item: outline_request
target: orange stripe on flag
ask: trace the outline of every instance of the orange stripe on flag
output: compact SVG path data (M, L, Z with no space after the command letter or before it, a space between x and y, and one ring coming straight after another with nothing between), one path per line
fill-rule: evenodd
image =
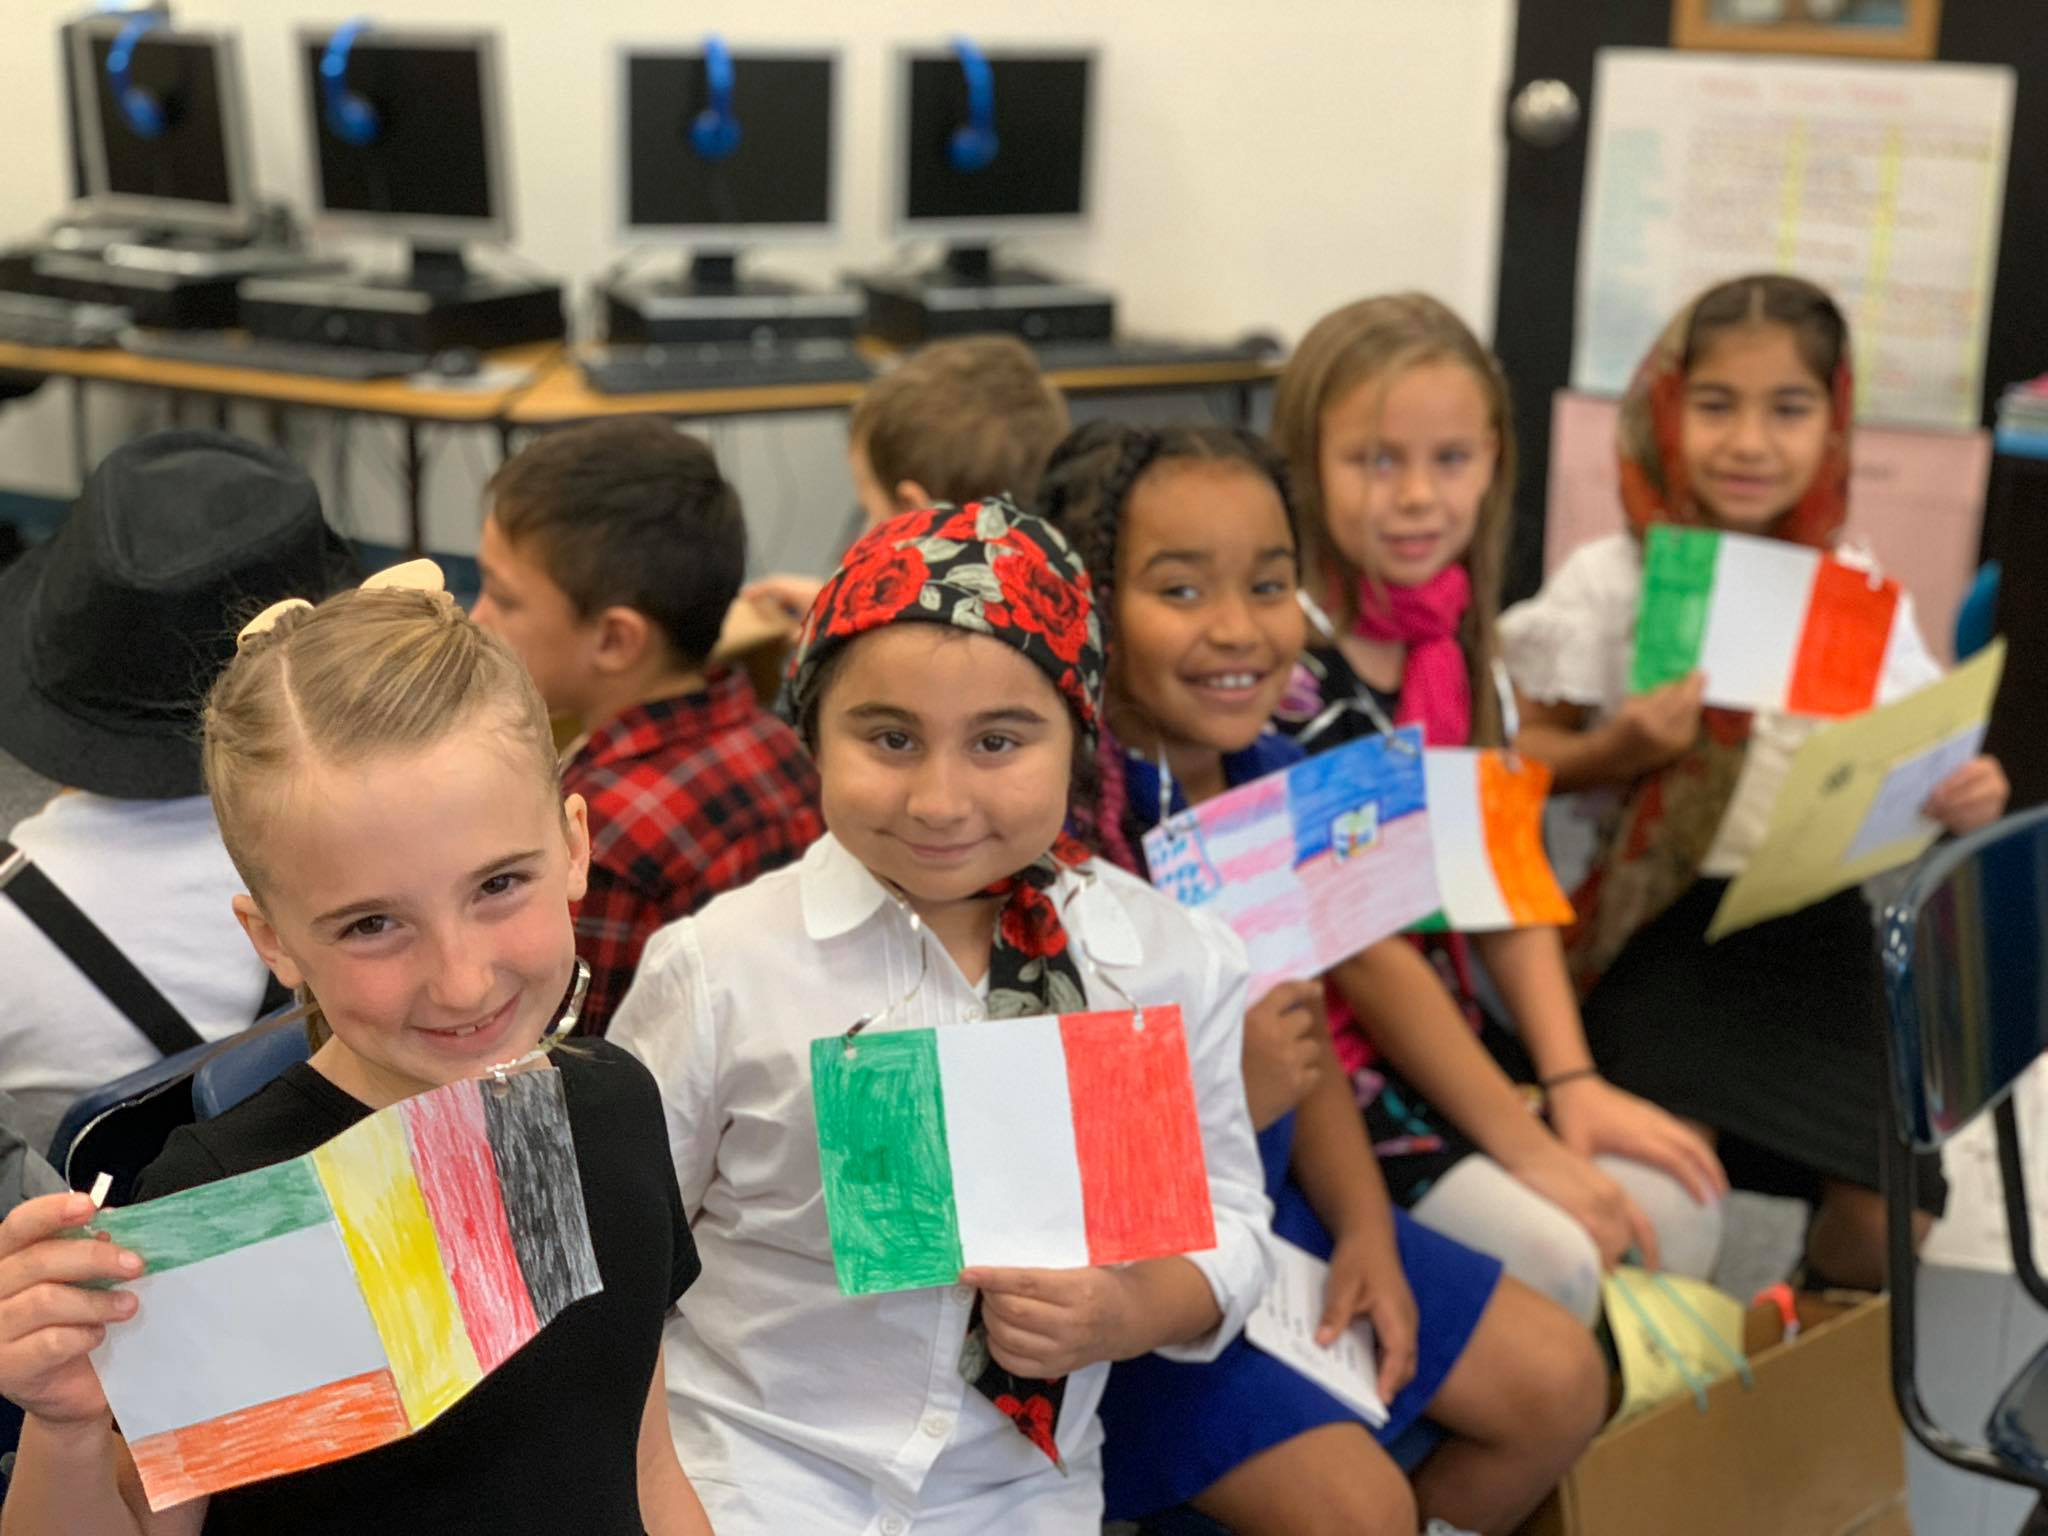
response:
M1818 567L1788 693L1786 708L1790 713L1834 717L1860 713L1873 705L1901 590L1891 580L1873 584L1868 574L1825 558Z
M1574 913L1549 864L1541 840L1541 816L1552 775L1546 766L1524 755L1512 761L1503 753L1488 752L1478 755L1478 793L1487 849L1501 896L1517 926L1560 925L1571 923Z
M382 1446L407 1434L410 1428L391 1372L382 1369L132 1442L128 1447L149 1491L152 1510L161 1510L205 1494L290 1473Z

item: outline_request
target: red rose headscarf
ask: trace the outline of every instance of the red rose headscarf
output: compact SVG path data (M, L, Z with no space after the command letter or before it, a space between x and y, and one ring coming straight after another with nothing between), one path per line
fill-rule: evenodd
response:
M800 724L816 709L826 660L860 635L900 622L938 623L986 636L1013 648L1041 670L1068 705L1086 750L1093 750L1105 658L1088 574L1081 560L1053 526L999 498L983 502L907 512L882 523L855 543L806 616L790 663L788 706ZM1081 974L1051 890L1063 869L1086 861L1089 850L1063 835L1045 855L983 893L1000 901L990 955L988 1016L1011 1017L1084 1011L1087 1005ZM1065 1383L1017 1376L997 1363L988 1348L980 1298L976 1300L963 1349L960 1372L1056 1464L1060 1461L1054 1437Z
M1588 992L1633 935L1664 912L1695 880L1732 798L1746 754L1752 719L1749 713L1709 707L1703 711L1700 736L1687 753L1634 785L1602 840L1601 853L1574 897L1577 920L1565 938L1572 972L1581 996ZM1631 528L1639 539L1655 523L1713 526L1711 510L1700 505L1685 470L1682 445L1685 388L1684 353L1699 303L1723 292L1717 288L1679 311L1641 363L1622 404L1617 432L1621 495ZM1769 531L1769 536L1822 549L1833 547L1847 518L1854 386L1845 323L1835 314L1844 342L1829 386L1831 427L1822 463L1801 497ZM1824 292L1799 295L1816 307L1831 305ZM1757 314L1754 323L1789 324L1773 315Z

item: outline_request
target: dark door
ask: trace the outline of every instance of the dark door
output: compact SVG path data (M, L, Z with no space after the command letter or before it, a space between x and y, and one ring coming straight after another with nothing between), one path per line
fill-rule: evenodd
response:
M1508 572L1509 599L1530 594L1541 581L1543 498L1548 476L1551 395L1569 381L1573 330L1573 302L1595 51L1603 46L1660 47L1669 44L1672 0L1519 0L1509 102L1531 82L1558 81L1570 90L1581 108L1575 125L1555 144L1534 143L1512 129L1507 102L1501 108L1508 143L1494 341L1515 391L1520 468L1517 521ZM1945 61L2011 64L2018 72L2012 143L1985 376L1985 421L2005 384L2048 370L2048 147L2048 24L2034 14L2038 0L1943 0L1939 57ZM2034 578L2048 586L2048 570Z

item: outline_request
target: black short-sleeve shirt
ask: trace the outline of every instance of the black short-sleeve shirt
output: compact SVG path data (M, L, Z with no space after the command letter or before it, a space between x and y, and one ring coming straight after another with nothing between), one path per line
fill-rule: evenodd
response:
M579 1536L642 1536L636 1461L639 1432L666 1313L698 1275L699 1263L677 1191L657 1088L643 1064L600 1039L557 1051L602 1292L572 1305L437 1420L406 1438L354 1458L213 1496L203 1529L207 1536L361 1536L370 1532L499 1535L515 1531L577 1532ZM179 1130L142 1177L136 1199L153 1198L286 1160L314 1149L368 1115L370 1110L307 1066L298 1065L227 1115Z

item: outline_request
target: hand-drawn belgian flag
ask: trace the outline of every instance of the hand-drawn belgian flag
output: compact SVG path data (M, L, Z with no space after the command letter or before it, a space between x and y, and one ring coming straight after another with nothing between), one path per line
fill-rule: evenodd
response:
M153 1508L354 1455L404 1436L445 1411L571 1303L600 1291L559 1073L543 1070L450 1085L379 1111L308 1155L101 1216L92 1224L145 1259L135 1318L112 1326L92 1358Z

